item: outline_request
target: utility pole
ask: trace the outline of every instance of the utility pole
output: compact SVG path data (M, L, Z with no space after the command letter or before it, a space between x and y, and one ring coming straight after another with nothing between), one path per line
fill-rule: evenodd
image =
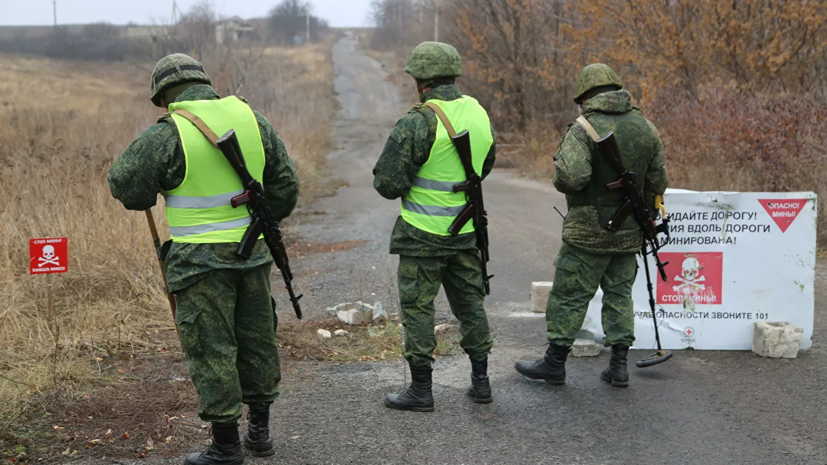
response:
M437 42L439 41L439 5L436 0L433 1L433 2L435 14L434 27L434 41Z
M176 0L173 0L171 24L173 25L177 24L177 21L180 10L177 6L177 4Z
M306 13L306 43L310 44L310 16L309 9Z
M52 1L53 5L53 10L54 22L54 26L57 27L57 18L56 5L57 1L55 0Z

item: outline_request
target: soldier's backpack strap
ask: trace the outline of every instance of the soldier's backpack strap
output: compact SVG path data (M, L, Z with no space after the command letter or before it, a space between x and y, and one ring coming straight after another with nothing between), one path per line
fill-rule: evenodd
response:
M601 138L595 129L591 124L585 117L586 116L580 115L576 121L586 130L587 134L591 137L594 142L596 142Z
M185 110L178 109L171 113L183 117L189 121L211 142L213 146L217 147L217 142L219 138L213 130L201 119L197 116Z
M422 105L434 111L438 117L445 127L450 137L452 138L456 136L456 132L450 121L447 116L441 108L437 105L431 102L427 102Z

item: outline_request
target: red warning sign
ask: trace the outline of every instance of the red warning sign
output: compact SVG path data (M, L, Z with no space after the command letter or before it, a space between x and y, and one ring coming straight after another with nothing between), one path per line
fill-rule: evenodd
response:
M659 254L661 261L669 262L665 269L668 279L665 283L659 279L657 283L657 303L662 304L684 304L722 305L722 287L723 253L719 252L689 253L664 253Z
M68 238L42 238L42 239L30 239L30 274L66 273L68 269Z
M759 199L760 203L779 227L783 234L788 229L807 203L807 199Z

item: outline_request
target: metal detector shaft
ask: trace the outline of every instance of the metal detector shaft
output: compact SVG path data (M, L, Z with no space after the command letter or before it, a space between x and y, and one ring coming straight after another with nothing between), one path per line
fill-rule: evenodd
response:
M649 296L649 304L652 315L657 346L657 352L642 360L636 362L636 367L643 368L653 366L664 362L671 358L673 354L671 351L664 351L662 348L659 333L658 323L656 315L655 301L653 293L653 286L648 265L646 244L645 241L641 251L642 258L647 281L647 288Z
M645 245L642 251L642 256L647 282L647 287L649 298L649 304L653 319L656 340L658 351L663 351L659 337L659 331L656 313L655 300L653 294L653 285L648 265Z

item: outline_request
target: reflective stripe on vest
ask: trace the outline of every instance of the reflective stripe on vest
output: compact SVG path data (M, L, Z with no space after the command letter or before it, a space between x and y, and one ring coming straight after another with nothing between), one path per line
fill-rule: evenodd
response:
M232 208L230 200L243 192L243 187L238 176L224 157L190 121L178 115L172 115L181 140L186 160L186 170L185 179L179 187L164 194L166 202L166 213L173 241L181 243L217 243L240 242L250 222L250 217L246 207ZM185 110L197 116L219 136L231 129L235 130L248 169L254 178L262 180L265 161L264 150L257 121L254 114L248 105L235 97L229 97L219 100L190 101L171 104L168 111Z
M200 235L218 231L227 231L239 228L245 228L251 223L251 219L248 215L247 217L223 222L212 223L201 225L186 226L180 227L171 227L170 230L172 236L179 237L186 237Z
M401 202L401 216L406 222L419 229L436 235L449 236L448 229L456 217L468 205L465 192L453 192L454 186L466 180L466 175L457 152L443 123L437 117L437 127L436 138L427 161L419 170L408 195ZM493 142L488 115L479 103L471 97L465 96L452 101L433 100L429 101L441 108L457 132L467 129L470 135L473 167L477 173L481 175L483 165ZM474 231L473 222L469 221L459 233L466 234Z

